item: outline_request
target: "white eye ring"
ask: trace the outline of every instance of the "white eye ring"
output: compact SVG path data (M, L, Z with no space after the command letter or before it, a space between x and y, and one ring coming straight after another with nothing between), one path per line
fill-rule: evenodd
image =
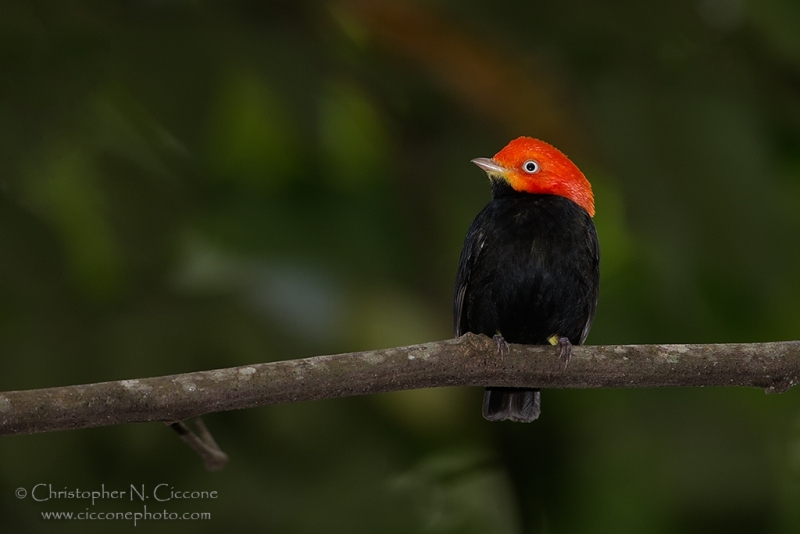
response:
M529 160L522 164L523 169L526 173L533 174L539 172L541 166L534 160Z

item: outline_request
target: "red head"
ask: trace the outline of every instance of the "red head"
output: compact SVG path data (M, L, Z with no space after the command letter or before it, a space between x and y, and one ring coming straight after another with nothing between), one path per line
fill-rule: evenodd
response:
M520 137L512 141L492 158L478 158L471 161L487 172L490 178L504 180L516 191L538 194L552 194L566 197L585 209L590 216L594 216L594 201L591 185L580 170L564 154L554 147L542 141L528 137Z

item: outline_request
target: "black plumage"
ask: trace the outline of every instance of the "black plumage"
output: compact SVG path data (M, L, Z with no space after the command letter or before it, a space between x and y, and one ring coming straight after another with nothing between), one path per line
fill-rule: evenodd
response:
M550 194L535 194L515 191L505 180L492 179L493 198L474 220L467 234L462 251L455 285L454 308L455 332L457 336L470 332L491 336L500 335L506 342L524 344L550 344L548 339L554 336L567 338L571 344L582 344L588 334L596 310L599 282L599 244L592 219L585 209L566 197ZM484 417L489 420L534 421L540 414L540 391L531 389L490 387L486 390L483 406Z

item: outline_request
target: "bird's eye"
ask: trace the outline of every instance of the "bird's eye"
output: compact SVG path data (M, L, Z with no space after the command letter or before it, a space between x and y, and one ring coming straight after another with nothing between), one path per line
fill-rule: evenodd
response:
M539 163L533 160L528 160L522 166L525 171L526 172L532 174L538 172L540 169Z

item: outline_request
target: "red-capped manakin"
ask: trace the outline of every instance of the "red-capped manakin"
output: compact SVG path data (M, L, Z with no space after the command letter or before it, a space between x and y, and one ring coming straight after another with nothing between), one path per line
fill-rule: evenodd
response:
M471 161L487 173L491 183L492 199L474 220L465 238L456 278L454 300L455 336L470 332L494 336L501 355L508 343L560 345L560 356L568 362L573 344L582 344L587 336L596 310L599 282L599 245L593 220L594 201L591 185L580 170L558 149L542 141L528 137L521 137L512 141L492 158L478 158ZM488 387L484 395L483 416L490 421L506 420L531 422L540 416L540 393L538 389Z

